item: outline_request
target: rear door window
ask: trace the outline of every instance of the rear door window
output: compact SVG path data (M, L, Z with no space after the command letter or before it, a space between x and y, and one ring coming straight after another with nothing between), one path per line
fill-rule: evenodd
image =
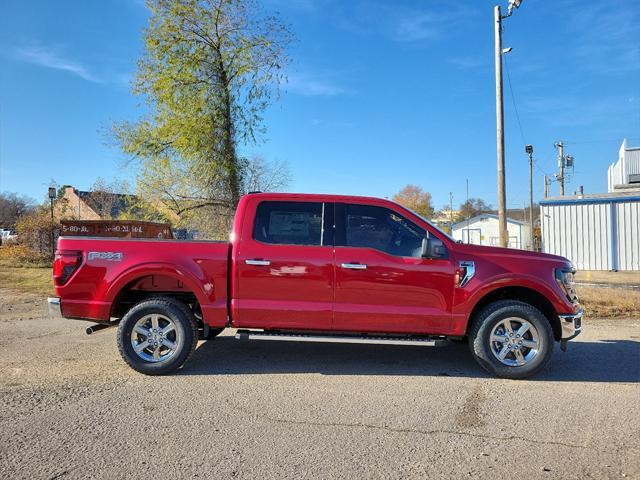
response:
M325 228L323 217L324 204L320 202L288 202L268 201L259 203L256 213L253 234L254 239L261 242L271 244L300 245L313 245L318 246L323 245L323 232Z

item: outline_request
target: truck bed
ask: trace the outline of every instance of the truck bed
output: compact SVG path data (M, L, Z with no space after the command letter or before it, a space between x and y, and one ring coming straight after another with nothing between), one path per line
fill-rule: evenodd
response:
M188 241L157 239L134 239L75 237L59 237L54 273L56 294L62 298L61 308L64 316L105 321L119 314L111 308L115 301L127 295L136 298L151 294L171 293L194 298L199 304L204 322L212 326L222 326L226 323L228 290L227 277L230 246L227 242L205 241Z

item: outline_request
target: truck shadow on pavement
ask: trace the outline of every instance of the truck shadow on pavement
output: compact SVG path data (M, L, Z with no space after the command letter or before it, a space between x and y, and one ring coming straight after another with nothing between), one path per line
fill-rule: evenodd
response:
M184 375L288 374L309 373L329 375L443 376L489 378L489 374L479 367L471 356L467 345L450 343L442 347L423 347L284 342L239 341L230 336L222 336L200 344L189 361L177 374ZM607 382L640 383L640 342L625 340L605 340L598 342L570 342L568 353L561 352L557 345L549 365L546 370L531 379L538 381Z

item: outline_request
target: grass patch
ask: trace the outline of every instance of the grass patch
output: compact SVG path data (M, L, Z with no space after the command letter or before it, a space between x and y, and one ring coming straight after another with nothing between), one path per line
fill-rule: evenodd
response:
M579 271L576 273L575 282L588 283L618 284L625 285L640 285L640 271L620 271L616 272L604 271Z
M40 294L44 296L52 296L55 294L53 286L52 272L52 268L41 268L27 267L21 268L0 266L0 286L24 292Z
M586 317L599 318L640 318L640 291L617 288L589 287L578 286L577 291L580 301L584 308Z

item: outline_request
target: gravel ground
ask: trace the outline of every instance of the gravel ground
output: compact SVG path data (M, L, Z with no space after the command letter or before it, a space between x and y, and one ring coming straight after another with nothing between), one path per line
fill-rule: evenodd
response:
M129 369L119 357L112 328L86 337L83 322L47 320L42 298L0 290L0 478L50 479L67 478L365 478L640 478L640 320L585 320L585 332L571 344L566 354L557 349L548 371L529 381L513 381L490 378L472 360L465 345L452 344L441 348L286 343L282 342L237 342L229 332L214 340L200 344L187 366L171 377L145 377Z

